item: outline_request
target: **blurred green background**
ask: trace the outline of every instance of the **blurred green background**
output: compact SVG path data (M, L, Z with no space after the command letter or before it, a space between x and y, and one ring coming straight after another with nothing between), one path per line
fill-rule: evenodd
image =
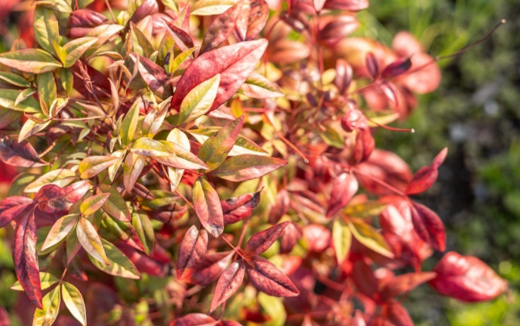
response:
M444 221L448 231L447 249L478 257L488 263L501 276L509 281L511 292L490 303L478 304L465 304L441 297L425 286L413 292L405 303L418 325L491 326L520 325L520 141L520 21L520 0L371 0L369 10L359 14L363 24L372 27L361 32L390 46L394 34L401 30L408 30L420 40L426 51L433 56L450 54L483 37L502 19L508 20L490 38L455 58L441 61L443 79L438 91L421 97L417 108L403 126L416 129L415 134L394 133L383 130L377 132L377 147L395 151L415 170L428 164L436 153L446 146L450 149L448 158L440 170L438 183L424 195L419 196L418 200L435 209ZM434 264L443 254L437 254L426 262L426 269Z
M414 135L380 130L377 134L378 147L396 152L415 170L429 163L436 153L447 146L450 152L435 186L417 199L438 211L448 230L448 249L481 258L510 283L511 292L490 303L476 304L465 304L439 296L426 285L411 293L405 304L418 325L489 326L507 326L520 325L520 66L520 0L371 0L369 9L358 14L363 27L356 33L377 39L390 47L393 35L402 30L409 30L420 40L427 52L434 56L453 53L484 36L503 18L508 20L489 39L455 58L441 61L443 79L438 91L421 97L417 108L403 126L416 129ZM6 288L15 282L9 250L4 242L0 242L0 304L9 307L15 304L16 296ZM426 262L425 269L431 269L442 255L437 253ZM5 45L0 44L2 52Z

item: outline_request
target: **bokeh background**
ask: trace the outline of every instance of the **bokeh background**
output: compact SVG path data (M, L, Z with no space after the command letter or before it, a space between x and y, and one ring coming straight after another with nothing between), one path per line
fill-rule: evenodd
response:
M417 325L490 326L520 326L520 66L520 0L371 0L369 9L358 14L362 26L354 35L373 37L390 47L393 35L402 30L408 30L420 40L427 52L434 56L453 53L484 36L502 19L508 19L490 38L455 58L440 61L444 77L437 92L420 97L419 105L402 127L415 128L414 135L379 130L376 136L378 147L396 152L415 170L430 163L434 155L444 147L450 148L448 158L441 168L438 183L418 199L436 210L444 221L448 231L447 249L478 257L486 262L510 283L510 293L490 303L476 304L464 304L440 296L426 286L413 291L405 303ZM18 12L25 4L12 0L0 0L0 52L6 51L14 39L26 33L32 21ZM7 288L16 281L9 248L0 240L0 305L9 308L15 304L18 295ZM0 197L7 195L9 177L17 172L0 165ZM428 260L426 268L432 267L442 255L438 254ZM28 22L24 28L17 30L16 23ZM9 4L17 2L14 8Z

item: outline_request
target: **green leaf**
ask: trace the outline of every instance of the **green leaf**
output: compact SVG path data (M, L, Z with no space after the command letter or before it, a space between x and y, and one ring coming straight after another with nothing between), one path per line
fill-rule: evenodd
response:
M63 282L61 288L64 303L70 312L83 326L87 326L86 312L85 303L81 293L75 286L67 282Z
M103 206L110 196L110 194L102 193L101 194L95 195L87 198L81 203L80 208L81 213L86 216L93 214Z
M386 208L387 204L382 203L375 201L370 201L366 202L348 206L344 210L344 212L347 216L352 217L365 218L378 215L382 213Z
M102 192L109 195L108 199L103 205L103 210L111 216L120 221L125 222L130 222L130 212L124 199L117 189L112 186L104 184L101 184L99 187Z
M245 154L249 154L267 156L270 154L248 138L240 135L239 135L234 146L228 154L228 156L235 156ZM222 127L204 127L206 128L192 129L187 131L200 143L204 143L209 137L219 131Z
M58 244L64 240L70 233L76 225L78 221L79 215L77 214L69 214L62 217L56 221L50 230L44 242L40 251L43 252L52 247Z
M59 281L58 278L47 272L41 272L39 273L40 279L41 289L44 290L48 289ZM24 291L19 281L16 281L10 288L11 290L20 291Z
M209 137L202 145L199 151L199 158L206 163L211 171L218 167L225 160L235 143L244 121L244 117L242 116L219 130L219 131Z
M63 63L64 67L68 68L74 65L77 61L98 39L95 37L85 37L81 38L75 39L67 43L63 47L65 54L65 59Z
M62 66L60 62L47 52L40 49L24 49L22 50L0 53L0 63L5 65L25 72L37 74L51 71Z
M82 179L86 179L91 178L102 172L104 170L108 168L112 165L116 163L119 159L118 157L110 156L91 156L82 160L78 167L78 171Z
M234 0L198 0L192 5L191 10L192 15L202 16L219 15L223 13L238 1Z
M29 92L34 93L34 90L28 89L23 91L11 89L0 89L0 106L8 109L26 112L27 113L36 113L41 112L40 107L37 101L32 97L28 97L33 94L28 94ZM25 99L23 99L17 103L16 102L18 98L21 94L27 94L27 96Z
M33 326L51 326L57 318L59 311L60 301L61 303L60 286L56 287L46 295L43 297L42 301L43 309L36 309L34 313Z
M281 159L270 157L246 154L244 155L234 156L228 159L217 168L210 173L223 179L236 182L249 180L257 178L269 173L288 163Z
M38 75L37 78L38 92L38 96L42 112L49 118L49 111L52 104L57 97L57 88L53 73L51 72L47 72Z
M14 124L19 121L23 113L12 110L0 108L0 129L2 129L8 126L12 126L16 125Z
M77 239L81 245L89 255L91 257L100 262L105 264L109 264L109 262L102 244L101 239L98 234L97 231L92 224L87 218L81 218L76 228Z
M146 162L146 157L137 154L129 153L126 156L125 161L123 167L123 181L125 188L127 192L131 192L134 186L142 171Z
M53 54L58 54L55 48L59 47L59 25L58 20L52 10L39 5L36 8L34 12L34 22L33 20L34 35L36 40L44 50Z
M337 219L339 220L334 221L332 232L333 243L335 250L337 260L338 264L342 264L345 259L346 259L351 247L352 239L352 234L348 226L341 219Z
M394 256L385 240L380 233L375 230L372 226L366 223L360 221L352 220L348 225L351 231L353 236L363 245L372 250L386 257L393 258Z
M120 131L121 138L123 145L127 145L133 140L137 127L139 115L139 107L141 102L139 99L135 101L123 120Z
M155 50L153 46L147 38L139 28L132 22L130 24L130 36L132 37L133 51L142 56L149 58Z
M31 85L26 79L21 76L14 73L0 71L0 80L8 83L15 86L27 88L32 86Z
M97 26L89 30L85 37L96 37L97 41L92 45L91 45L86 53L87 57L100 47L109 39L114 35L124 29L124 26L116 24L105 24L103 25Z
M48 172L29 184L24 190L25 193L35 193L39 191L44 185L53 184L62 187L66 186L76 179L76 173L68 169L57 169Z
M151 255L153 251L155 244L155 235L154 230L152 224L150 220L146 214L140 210L133 210L131 214L132 218L131 222L140 240L144 247L145 252L147 255Z
M186 169L208 169L207 165L201 160L196 156L188 150L181 146L176 144L169 141L159 141L166 147L167 147L172 155L167 157L156 157L155 159L159 162L165 165L177 168Z
M217 74L209 80L203 82L192 89L182 101L179 114L178 125L184 122L192 121L205 114L210 109L217 94L220 81L220 74Z
M178 145L186 150L186 151L190 151L191 146L188 138L186 134L179 129L174 127L170 132L167 138L167 141ZM176 168L168 167L168 174L171 184L171 190L174 191L176 190L181 180L184 173L184 169L180 168Z
M21 103L25 101L26 100L32 100L33 102L34 103L38 103L31 97L37 91L31 88L28 88L19 93L15 100L14 105L16 107ZM37 112L41 112L39 105L36 105L36 107L32 107L27 109L33 109L33 111Z
M109 242L103 239L102 238L102 243L110 265L103 264L89 256L92 263L98 268L104 272L111 275L132 279L140 279L141 275L135 266L119 249Z

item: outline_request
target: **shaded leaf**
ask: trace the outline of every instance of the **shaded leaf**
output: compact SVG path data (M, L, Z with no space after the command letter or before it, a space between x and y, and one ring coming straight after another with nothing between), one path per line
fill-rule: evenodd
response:
M90 256L89 257L90 261L99 269L108 274L120 277L128 278L133 279L140 279L141 275L133 263L116 247L114 245L103 239L101 239L102 244L108 260L109 264L102 263Z
M445 248L446 237L444 225L438 215L427 207L421 204L414 202L411 208L411 215L414 229L421 238L422 239L436 249L444 252Z
M15 166L22 167L39 167L44 166L49 164L41 160L37 152L29 142L25 141L19 142L16 140L11 140L8 138L0 139L0 158L4 163Z
M242 128L244 120L244 116L243 116L228 124L217 132L209 137L202 145L199 151L199 158L207 164L210 170L213 170L223 163L235 143L239 133Z
M216 320L209 316L201 313L193 313L187 315L180 318L175 319L171 324L171 326L205 326L214 325L216 322Z
M196 270L193 273L189 281L191 283L203 286L210 284L217 280L228 264L235 253L232 251L230 252L220 252L211 254L207 254L198 265Z
M392 298L394 298L399 295L412 290L421 284L429 281L436 277L436 272L420 272L418 273L409 273L403 274L393 278L389 281L385 283L383 287L380 291L380 293L382 300L386 300Z
M191 276L206 254L208 242L208 236L206 231L204 230L199 231L197 227L193 224L184 236L179 248L177 262L176 272L178 280L189 280Z
M285 222L275 225L263 231L259 232L252 236L246 244L245 250L250 253L258 255L268 249L282 234L284 230L291 221L285 221Z
M221 275L216 285L214 293L213 298L210 305L210 313L214 311L217 307L221 305L235 293L241 285L243 281L245 273L245 269L243 261L239 260L231 264Z
M258 178L275 170L282 166L286 165L288 162L277 158L246 154L244 155L240 155L229 158L216 169L210 173L223 179L236 182L249 180Z
M250 216L253 210L258 204L260 201L260 191L251 194L247 194L236 197L231 198L221 202L224 216L224 222L226 225L235 223L240 221Z

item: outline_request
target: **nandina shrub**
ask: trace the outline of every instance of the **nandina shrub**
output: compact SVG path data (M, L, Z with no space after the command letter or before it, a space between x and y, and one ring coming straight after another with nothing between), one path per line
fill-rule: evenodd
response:
M8 197L0 202L0 226L12 225L8 233L18 282L11 289L24 292L34 305L24 305L24 296L16 310L26 325L35 306L33 325L236 325L252 323L274 325L414 325L400 300L411 290L427 281L439 293L469 302L491 300L506 290L507 284L479 259L449 251L432 271L422 271L422 264L435 251L445 252L444 224L434 211L417 201L433 185L448 149L432 157L432 163L413 173L396 154L375 148L373 132L410 131L386 126L399 119L405 119L417 103L414 95L435 91L441 79L437 64L408 32L398 33L390 49L374 40L348 36L360 25L354 12L368 8L368 0L325 0L285 2L257 0L137 1L39 0L20 20L33 17L33 36L25 30L9 52L0 54L0 132L0 159L6 164L19 168L21 174L13 181ZM4 310L2 324L9 323Z

